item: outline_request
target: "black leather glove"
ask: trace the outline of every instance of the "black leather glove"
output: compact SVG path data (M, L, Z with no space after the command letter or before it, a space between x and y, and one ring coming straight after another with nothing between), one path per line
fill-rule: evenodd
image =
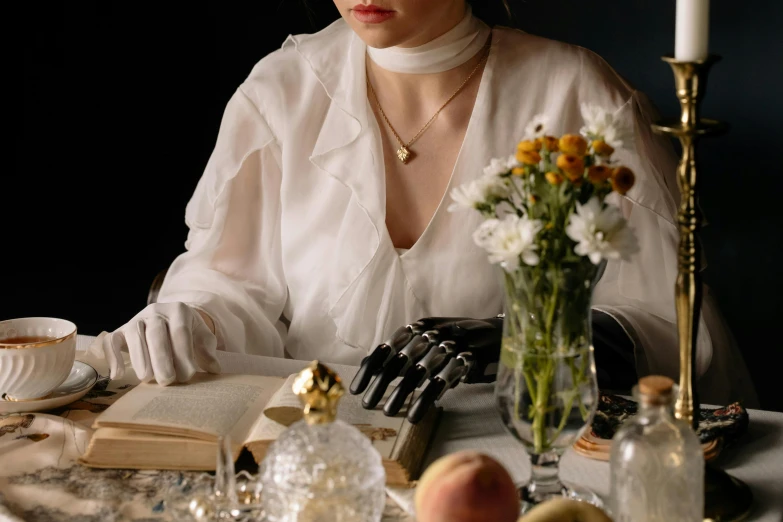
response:
M372 409L381 401L390 383L399 376L403 377L384 405L384 413L389 416L396 415L414 390L424 385L424 389L411 406L407 415L409 422L417 423L444 393L461 382L474 383L495 381L503 326L502 318L477 319L446 317L431 317L422 319L398 329L390 339L378 346L363 360L350 388L352 394L364 394L362 404L367 409Z

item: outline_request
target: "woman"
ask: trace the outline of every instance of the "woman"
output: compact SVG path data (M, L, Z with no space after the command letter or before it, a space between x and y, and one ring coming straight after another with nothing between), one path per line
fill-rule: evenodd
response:
M547 113L555 135L581 128L580 105L588 102L611 110L634 130L633 150L617 157L636 172L637 184L618 204L639 235L643 254L628 262L610 262L596 290L594 304L602 321L627 338L630 373L678 375L678 353L673 290L676 269L676 160L666 142L651 135L648 103L601 59L587 50L504 28L491 28L474 16L465 0L334 0L343 18L317 34L289 37L281 49L261 60L228 103L213 154L186 210L187 250L171 266L157 302L102 341L114 374L122 371L118 352L127 348L137 375L165 384L188 380L198 368L218 372L217 350L354 364L398 326L429 315L487 317L502 311L502 293L495 270L470 237L480 218L476 213L447 213L449 189L480 175L489 158L507 155L534 114ZM697 364L705 401L722 403L736 397L754 400L744 366L707 293L704 300Z

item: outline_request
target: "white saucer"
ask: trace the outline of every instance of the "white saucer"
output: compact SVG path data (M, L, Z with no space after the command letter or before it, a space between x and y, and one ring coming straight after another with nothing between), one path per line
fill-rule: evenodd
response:
M27 401L13 401L0 397L0 415L14 413L44 411L64 406L81 398L94 386L98 379L98 373L92 366L76 360L67 379L46 398Z

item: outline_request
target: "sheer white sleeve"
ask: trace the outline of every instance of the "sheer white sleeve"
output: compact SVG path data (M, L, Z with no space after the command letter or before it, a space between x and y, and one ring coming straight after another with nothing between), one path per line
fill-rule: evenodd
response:
M640 252L627 262L619 261L609 263L596 290L594 305L614 317L621 323L635 343L637 364L640 375L655 373L677 378L679 371L679 354L674 295L677 272L677 255L679 235L675 222L679 197L676 181L677 159L672 148L664 138L653 135L651 128L651 111L645 99L638 93L634 93L622 107L616 111L615 118L633 132L634 138L628 149L618 151L615 155L616 160L632 169L636 174L636 185L624 196L612 195L636 234L640 245ZM702 376L710 366L713 352L710 331L702 319L699 326L696 362L697 373Z
M679 379L679 342L674 295L678 269L679 232L676 223L680 198L677 182L678 159L671 139L653 133L651 125L658 116L646 97L634 89L594 53L583 52L578 93L579 103L590 103L605 108L616 107L614 118L632 133L631 140L613 155L617 162L630 168L636 173L636 185L624 196L612 195L639 239L640 252L627 261L610 261L594 292L594 307L611 315L620 323L634 342L638 375L659 374ZM724 404L734 400L743 400L749 408L757 403L757 397L740 352L707 286L703 284L703 296L696 349L696 372L699 379L700 400L706 403ZM707 264L702 257L702 270Z
M614 262L609 264L596 290L594 306L615 317L634 341L638 373L644 375L653 373L667 375L677 380L679 375L679 343L674 295L678 268L677 264L679 236L676 220L680 196L676 181L678 159L668 139L652 134L651 125L655 112L645 97L637 92L614 115L633 129L635 137L631 150L619 151L616 159L636 172L637 184L625 197L618 197L617 202L639 238L640 252L629 262ZM758 403L752 383L748 379L744 361L708 287L704 284L696 350L696 369L703 401L714 404L725 404L733 400L741 400L750 408ZM703 256L701 269L706 267Z
M287 287L283 273L280 243L280 196L281 170L279 166L279 148L272 132L258 108L240 88L230 100L224 114L215 148L186 210L186 222L189 228L185 253L177 257L169 269L158 298L159 302L185 302L205 312L214 320L219 350L273 356L283 356L286 328L281 318L287 297Z

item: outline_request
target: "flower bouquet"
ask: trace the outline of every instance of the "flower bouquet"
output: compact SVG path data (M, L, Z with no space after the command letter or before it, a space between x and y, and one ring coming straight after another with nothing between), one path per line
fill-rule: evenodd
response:
M547 134L547 118L539 115L530 122L512 157L492 159L481 177L452 190L450 212L470 208L486 217L473 234L474 242L486 250L491 263L500 265L505 286L505 319L496 397L503 420L513 435L523 443L533 459L535 485L537 464L555 458L554 470L560 454L579 436L595 412L597 392L591 342L590 311L593 289L607 260L628 260L638 249L636 238L617 206L607 201L611 193L625 194L634 184L634 173L611 158L629 139L629 133L615 121L612 114L595 106L582 106L584 125L580 134L566 134L558 137Z

